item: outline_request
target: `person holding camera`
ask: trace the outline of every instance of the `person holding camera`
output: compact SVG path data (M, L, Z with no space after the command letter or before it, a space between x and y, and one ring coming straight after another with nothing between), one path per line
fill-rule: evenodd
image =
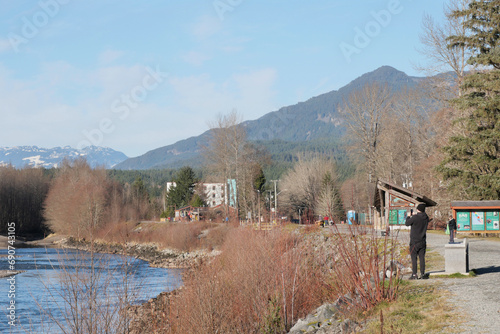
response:
M406 219L405 226L411 226L410 237L410 253L412 264L412 275L409 279L418 279L417 274L417 256L420 263L420 271L421 275L420 278L429 278L425 274L425 264L426 242L426 233L429 221L429 217L425 212L426 206L422 203L417 205L417 213L412 212Z

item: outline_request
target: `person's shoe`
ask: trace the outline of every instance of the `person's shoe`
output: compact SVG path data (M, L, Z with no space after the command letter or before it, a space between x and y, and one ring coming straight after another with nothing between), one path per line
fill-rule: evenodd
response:
M410 280L415 280L419 278L415 275L411 275L409 279Z
M422 279L429 279L429 274L427 273L423 275L419 278Z

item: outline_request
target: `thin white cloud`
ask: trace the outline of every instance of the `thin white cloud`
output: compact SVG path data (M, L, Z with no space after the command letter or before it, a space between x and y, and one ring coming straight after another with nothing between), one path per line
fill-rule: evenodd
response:
M176 101L182 111L187 114L205 118L205 120L210 120L212 116L221 113L226 113L235 108L242 113L245 119L255 119L274 109L275 105L273 101L275 94L273 88L277 77L277 73L275 69L268 68L241 74L234 75L223 82L216 82L207 74L185 77L174 77L169 81L175 91Z
M236 74L222 80L214 78L207 74L183 77L168 77L143 100L126 112L113 110L113 102L121 99L143 83L147 71L144 66L103 66L93 70L82 69L66 62L45 63L37 75L29 79L15 79L12 73L0 65L0 98L3 102L0 108L3 129L0 133L0 143L5 146L36 145L49 147L69 145L75 147L87 139L86 134L90 134L99 140L99 145L111 147L132 156L142 154L148 150L171 144L188 136L200 134L207 130L207 122L213 120L214 115L228 112L235 108L247 119L255 119L275 109L274 92L277 76L276 69L267 68ZM110 130L106 133L100 130L102 120L108 121ZM189 120L186 124L186 115Z
M145 136L152 119L158 119L160 107L150 100L157 92L148 89L146 98L137 103L127 111L123 111L122 96L129 95L137 88L144 84L144 79L149 73L144 66L118 67L104 67L91 71L78 68L64 62L56 62L43 65L40 73L34 77L22 80L16 79L0 64L0 98L3 102L0 111L2 118L2 130L0 134L0 143L5 146L27 145L52 146L69 146L76 147L83 141L87 140L86 133L92 133L100 146L108 146L126 151L127 147L120 145L119 133L123 135L121 139L125 138L127 134L135 131ZM140 152L140 141L134 143L136 152ZM113 110L113 103L117 101L116 108L121 106L122 110ZM154 81L150 79L146 81L150 88ZM95 134L99 131L103 135L101 139ZM160 83L155 90L163 89ZM105 127L106 133L100 129Z
M191 51L187 53L182 57L185 62L194 66L202 66L205 61L210 59L211 58L207 55L199 52L193 51Z
M11 50L11 45L9 40L5 39L0 39L0 54Z
M201 39L205 39L219 32L222 28L221 21L214 16L205 15L200 17L198 21L192 26L192 34L196 37Z
M112 63L123 56L124 52L122 51L108 49L103 52L99 55L99 61L101 64L106 65Z

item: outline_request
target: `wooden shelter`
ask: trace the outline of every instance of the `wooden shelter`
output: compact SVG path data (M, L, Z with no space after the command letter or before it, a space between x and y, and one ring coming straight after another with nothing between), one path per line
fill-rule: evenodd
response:
M393 229L399 229L406 228L405 223L406 218L412 210L415 211L418 204L423 203L428 207L432 207L438 204L426 196L417 193L413 191L380 179L377 181L374 199L374 207L373 214L374 228L382 230Z
M453 212L453 216L457 222L457 231L460 232L495 233L500 233L499 219L500 207L500 200L492 200L488 201L455 201L451 202L451 208Z

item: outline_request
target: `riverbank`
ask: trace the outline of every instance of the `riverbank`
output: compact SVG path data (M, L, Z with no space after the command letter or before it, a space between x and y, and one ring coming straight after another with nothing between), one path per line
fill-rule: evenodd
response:
M16 271L4 270L0 270L0 278L4 278L16 275L24 271Z
M221 252L215 250L210 251L206 250L197 250L189 252L184 252L172 249L161 249L156 243L130 243L122 244L105 242L101 240L94 241L93 251L99 253L118 254L131 256L148 262L151 267L188 269L210 260ZM86 251L91 251L90 241L86 241L78 240L72 237L57 235L51 235L43 239L31 241L25 241L17 239L14 245L15 248L35 247L62 248L80 249ZM9 245L7 236L0 236L0 249L7 249Z
M110 243L98 240L93 243L93 251L100 253L118 254L122 255L131 256L148 262L151 267L164 268L168 268L189 269L208 261L219 254L221 252L214 250L210 251L206 250L197 250L189 252L183 252L172 249L162 249L157 245L153 243L144 244L136 243L128 243L124 244ZM79 249L86 251L91 251L91 243L87 241L77 240L71 237L62 240L58 243L58 247L65 248Z

